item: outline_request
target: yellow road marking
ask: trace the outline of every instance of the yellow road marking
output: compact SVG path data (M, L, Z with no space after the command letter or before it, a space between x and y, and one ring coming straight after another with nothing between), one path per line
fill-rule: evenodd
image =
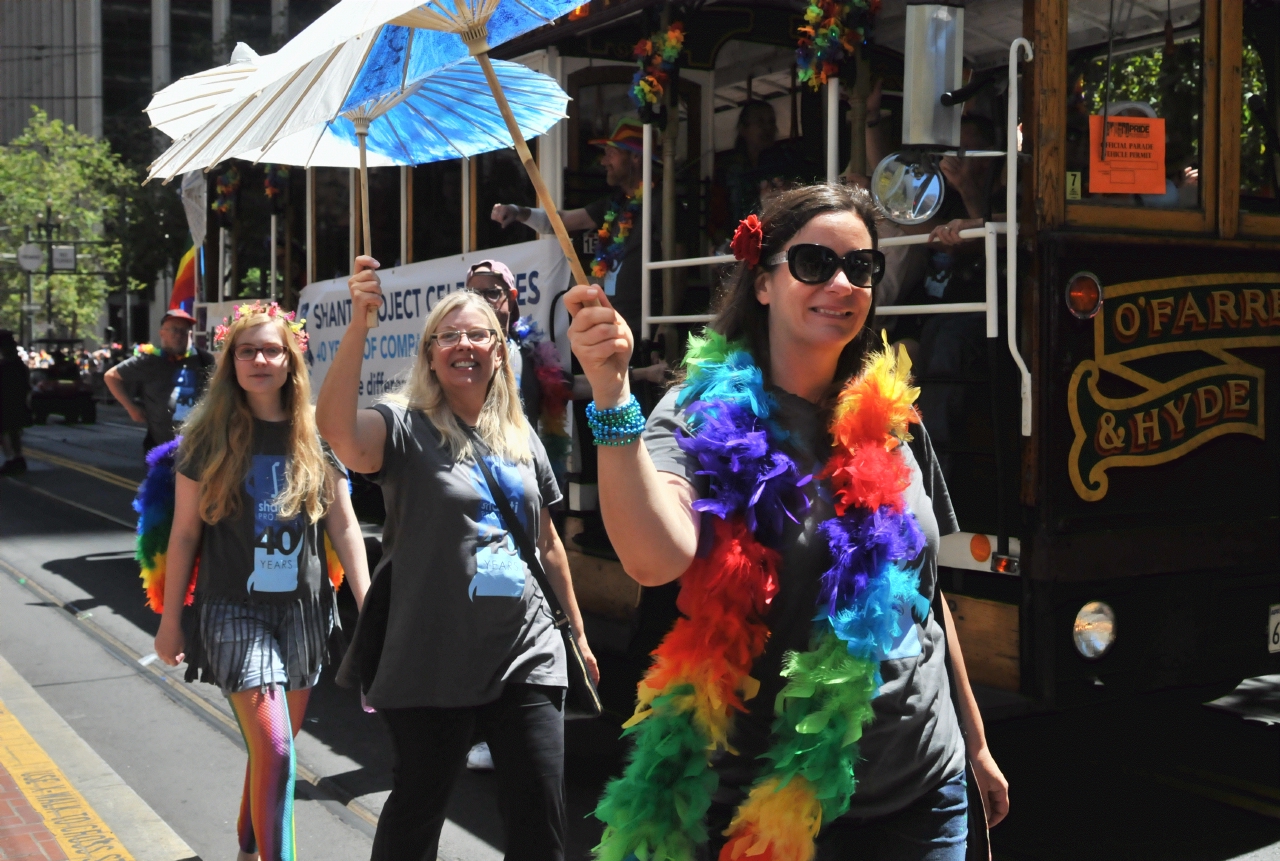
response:
M13 778L19 789L42 818L46 826L69 859L94 859L98 861L133 861L133 857L106 824L8 709L0 701L0 763Z
M1141 775L1165 786L1274 819L1280 819L1280 805L1273 804L1227 790L1162 773L1134 769L1132 773ZM1211 775L1217 780L1227 783L1221 775ZM1206 772L1203 777L1211 777Z
M132 530L136 530L136 524L114 516L91 507L57 495L38 487L7 476L9 481L30 491L56 501L98 516Z
M90 619L77 620L112 649L164 683L168 689L215 722L228 729L233 737L242 738L240 727L234 719L194 692L179 678L169 676L157 662L146 665L137 664L141 655ZM42 598L45 602L65 610L69 608L54 594L0 558L0 569ZM346 802L338 802L363 821L377 828L379 816L354 798ZM295 763L296 777L333 795L332 790L323 790L324 777L300 763ZM5 746L5 737L0 730L0 750ZM132 861L127 855L122 858Z
M96 478L105 482L136 492L139 483L117 474L109 471L33 448L24 445L25 453L34 458L54 465L71 469Z

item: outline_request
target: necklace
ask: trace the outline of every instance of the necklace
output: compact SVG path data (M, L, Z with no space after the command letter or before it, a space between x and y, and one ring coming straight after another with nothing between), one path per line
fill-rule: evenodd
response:
M635 742L623 775L608 786L595 814L606 826L595 855L601 861L622 861L632 854L649 861L690 861L707 838L704 817L718 781L709 759L716 750L728 750L732 719L761 687L748 673L770 635L764 617L778 586L778 566L786 521L799 522L809 503L802 487L810 481L778 444L786 438L776 419L777 405L745 345L710 331L702 338L691 338L686 386L678 398L692 432L676 436L681 449L694 456L710 483L710 495L693 506L714 515L714 544L683 574L678 606L683 614L654 653L654 662L638 688L636 712L624 726ZM902 497L912 475L898 448L906 441L918 391L909 382L910 361L902 351L895 357L886 344L841 391L830 427L834 451L817 476L836 513L817 527L830 549L830 568L821 575L815 629L807 651L787 653L781 673L787 682L776 698L772 740L762 772L733 818L719 860L811 861L820 825L846 812L853 792L857 742L873 715L871 704L880 684L879 661L903 632L898 621L908 609L921 620L929 611L912 564L924 548L924 537Z
M516 320L514 332L520 344L531 346L532 370L541 387L541 399L538 432L558 479L571 447L566 425L568 403L572 398L572 383L566 380L555 345L545 338L543 332L530 315Z
M639 186L634 194L623 202L620 198L613 199L603 217L603 222L597 232L597 252L592 265L592 277L604 278L607 273L617 269L624 255L625 245L636 216L640 212L643 190Z
M145 355L156 356L165 356L172 361L180 361L195 355L195 348L190 346L184 354L180 355L173 353L166 353L160 348L152 344L136 344L133 355L136 357Z

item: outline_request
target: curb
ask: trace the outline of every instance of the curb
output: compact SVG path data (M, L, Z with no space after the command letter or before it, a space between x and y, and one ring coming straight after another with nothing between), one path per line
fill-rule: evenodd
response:
M56 713L4 658L0 656L0 700L27 733L44 751L71 784L132 854L133 861L200 861L195 853L115 771Z

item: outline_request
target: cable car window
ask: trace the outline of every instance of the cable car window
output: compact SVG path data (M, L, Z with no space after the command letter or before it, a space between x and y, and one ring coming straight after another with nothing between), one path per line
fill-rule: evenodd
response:
M1280 127L1280 42L1280 3L1275 0L1245 0L1243 13L1240 178L1240 211L1261 214L1280 214Z
M1126 3L1121 0L1096 0L1070 4L1066 144L1066 196L1069 203L1156 209L1198 209L1202 205L1200 184L1203 92L1202 12L1200 2L1171 2L1156 10L1153 4Z

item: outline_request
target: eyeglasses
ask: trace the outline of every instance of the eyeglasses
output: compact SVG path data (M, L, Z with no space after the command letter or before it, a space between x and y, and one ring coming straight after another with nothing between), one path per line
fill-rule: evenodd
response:
M253 345L245 344L235 347L233 354L237 361L249 362L254 361L259 352L267 362L274 362L278 360L285 354L286 350L283 346L273 344L259 347Z
M830 280L841 267L852 286L873 287L879 283L885 272L885 259L882 251L871 249L853 250L842 256L838 255L831 249L819 244L797 244L766 259L766 265L773 266L786 262L793 277L805 284L822 284Z
M461 340L465 336L471 346L480 347L488 346L497 334L494 330L486 328L478 328L464 331L456 330L434 333L430 339L436 341L441 347L450 348L457 346Z
M491 305L497 306L507 296L507 292L504 288L496 287L474 288L468 288L469 291L482 297Z

